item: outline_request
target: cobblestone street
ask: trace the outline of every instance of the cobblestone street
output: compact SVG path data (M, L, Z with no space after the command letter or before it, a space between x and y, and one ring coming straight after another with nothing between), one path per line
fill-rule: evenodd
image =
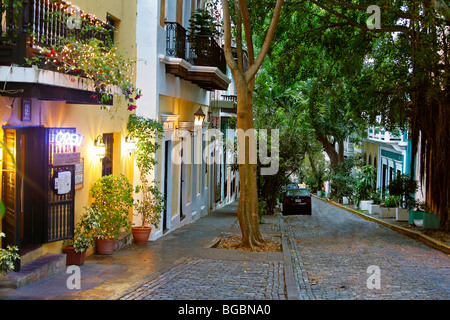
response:
M296 292L290 299L313 300L349 300L368 299L387 300L410 299L450 299L450 261L448 255L373 222L364 220L347 211L328 204L318 199L313 199L313 216L303 216L273 217L265 227L276 231L278 222L286 240L285 261L258 262L245 260L235 261L224 259L188 259L176 267L164 273L155 275L139 288L125 295L120 299L174 299L205 300L212 299L225 300L229 299L246 300L283 300L287 298L289 270L286 266L286 256L292 266L293 282ZM368 288L367 282L373 271L367 269L371 266L379 267L380 288Z
M326 299L387 299L391 300L404 299L443 299L448 300L450 296L450 263L449 256L422 243L372 222L364 220L349 212L313 198L313 216L291 216L284 219L286 233L290 240L290 247L296 260L296 274L300 284L299 293L305 297L319 300ZM372 273L368 273L369 266L380 267L380 289L368 289L367 282Z
M236 205L227 206L175 231L156 241L141 245L132 245L108 256L91 255L81 267L81 290L70 290L66 285L68 274L59 274L18 289L0 289L0 299L67 300L219 300L224 302L234 300L401 300L450 300L450 262L449 255L372 221L368 221L346 210L339 208L319 199L313 198L312 215L290 216L284 217L278 214L264 217L265 222L260 228L264 238L282 239L283 252L250 252L239 250L215 248L215 243L224 236L241 234L236 217ZM378 274L372 270L379 270Z

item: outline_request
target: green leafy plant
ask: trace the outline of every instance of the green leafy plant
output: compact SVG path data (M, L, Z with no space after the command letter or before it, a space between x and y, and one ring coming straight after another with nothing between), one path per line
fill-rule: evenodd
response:
M395 177L388 185L389 194L398 196L400 199L400 203L399 203L402 207L410 209L410 208L414 207L414 195L418 188L417 181L412 179L409 175L405 174L400 174Z
M384 205L386 206L384 207L393 208L398 207L400 203L400 197L395 195L388 195L385 199Z
M219 26L220 26L213 16L212 17L207 9L197 9L189 21L190 25L189 27L188 40L193 46L196 55L199 57L206 55L208 55L208 50L210 47L212 38L220 36Z
M98 211L91 207L84 207L85 211L77 225L74 231L74 239L63 240L63 245L75 248L75 252L82 252L86 250L93 245L94 245L95 241L96 229L97 231L100 227L101 214Z
M374 205L378 205L381 204L382 198L381 194L381 190L375 190L377 191L372 191L370 195L370 199Z
M6 249L0 248L0 274L3 275L14 269L14 264L17 259L20 259L20 256L18 252L18 248L15 246L11 246L7 245ZM4 232L0 232L0 238L5 236Z
M367 165L363 167L361 172L357 178L355 186L356 196L356 203L358 207L362 200L369 199L375 187L376 179L376 168L371 165Z
M163 130L162 124L154 120L132 114L130 114L127 126L128 131L135 141L135 149L134 153L136 163L140 173L141 185L136 186L135 193L141 193L141 199L136 200L135 207L136 209L135 214L141 218L142 227L146 226L157 225L160 220L160 213L164 208L164 197L154 182L149 181L149 176L156 163L155 154L159 146L156 142L156 139L161 137Z
M95 231L95 239L113 239L117 240L122 228L129 232L131 225L129 218L129 210L132 206L134 202L132 195L133 187L125 176L121 175L110 175L104 176L97 180L92 186L89 192L94 199L91 206L93 210L88 213L92 216L98 214L99 222L98 228Z

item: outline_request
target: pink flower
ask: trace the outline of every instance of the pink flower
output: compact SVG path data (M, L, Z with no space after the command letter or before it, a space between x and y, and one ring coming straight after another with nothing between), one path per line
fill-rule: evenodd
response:
M93 96L92 94L90 98L94 100L98 98L98 95L94 94Z
M129 111L131 111L137 108L137 106L135 105L129 105L128 108Z
M137 96L136 94L135 100L139 99L142 95L143 94L138 94Z

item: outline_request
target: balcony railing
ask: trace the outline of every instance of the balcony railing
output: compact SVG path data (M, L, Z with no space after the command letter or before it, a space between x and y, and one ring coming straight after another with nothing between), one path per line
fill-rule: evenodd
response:
M39 53L39 48L53 46L61 44L61 41L70 35L74 35L80 40L95 38L105 41L110 35L97 31L93 28L87 32L81 31L86 24L99 25L109 30L112 27L97 19L93 19L87 15L81 12L81 25L70 26L67 22L68 18L73 14L70 4L59 0L55 1L41 0L2 0L0 4L1 13L0 20L1 31L0 40L0 64L9 64L13 63L21 65L25 62L24 58L30 58Z
M219 46L213 37L203 36L189 37L188 31L178 23L174 22L166 22L166 55L183 59L192 64L198 66L210 66L217 67L222 73L226 74L226 62L223 49Z

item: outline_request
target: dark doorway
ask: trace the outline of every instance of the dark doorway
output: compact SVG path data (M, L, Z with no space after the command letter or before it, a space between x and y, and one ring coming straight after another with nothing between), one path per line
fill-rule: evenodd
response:
M163 189L164 195L164 200L165 204L163 214L163 232L167 230L168 226L167 222L168 216L168 185L169 179L168 181L169 160L169 141L165 141L165 145L164 146L165 150L164 157L164 191Z
M102 176L111 175L113 172L113 167L114 141L113 134L111 133L106 133L108 134L103 134L103 140L105 144L105 156L102 160Z

